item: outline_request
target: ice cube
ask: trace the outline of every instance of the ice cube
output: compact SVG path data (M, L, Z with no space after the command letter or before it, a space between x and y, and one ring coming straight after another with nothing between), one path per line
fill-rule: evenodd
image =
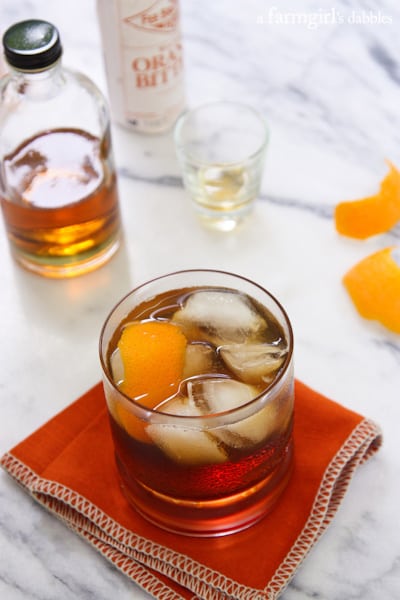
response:
M208 196L209 200L214 201L218 205L225 201L231 203L241 193L248 179L248 175L243 167L234 167L230 169L224 169L217 167L207 167L199 172L200 185L204 188Z
M257 390L253 387L226 377L217 377L213 378L204 378L188 382L188 394L194 405L200 409L203 413L214 414L237 408L251 401L258 394Z
M228 344L220 347L219 351L222 358L225 363L237 377L246 383L254 384L272 381L274 375L283 364L287 350L273 344L267 344L245 343L243 344Z
M241 436L245 446L250 446L261 442L268 439L272 434L282 430L283 415L288 423L288 418L287 411L284 416L274 398L264 405L265 406L251 416L233 425L235 433Z
M204 412L196 405L192 398L177 394L177 395L168 400L164 401L157 406L155 410L159 412L179 416L195 417L199 417L204 416Z
M186 348L183 375L183 379L202 374L206 374L212 372L215 353L214 348L208 344L204 343L189 343Z
M120 352L118 346L112 354L110 358L111 375L115 384L118 385L124 380L124 367Z
M207 405L210 413L216 413L238 408L248 403L258 395L258 390L253 386L227 378L213 378L200 381L188 382L188 388L189 396L196 406ZM278 411L275 403L268 403L254 414L237 422L217 428L211 430L213 436L217 437L227 445L235 447L244 447L256 444L267 438L276 428L276 422Z
M200 339L208 341L216 345L233 342L240 343L249 338L253 339L267 327L267 323L255 309L245 295L238 292L222 290L202 290L190 294L182 308L174 313L173 321L180 324L186 336L190 339Z
M227 461L227 454L220 446L218 440L205 431L200 429L185 427L183 423L178 425L152 424L145 429L147 433L159 448L170 458L177 463L184 465L202 465L220 463ZM202 411L196 405L191 398L177 397L158 407L158 411L167 412L174 415L197 417L202 415Z

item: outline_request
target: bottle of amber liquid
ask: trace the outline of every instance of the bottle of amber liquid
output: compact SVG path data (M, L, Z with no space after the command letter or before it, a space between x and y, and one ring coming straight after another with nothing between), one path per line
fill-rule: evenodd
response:
M62 48L58 31L51 23L39 20L28 20L13 25L4 33L3 44L9 73L0 80L0 191L2 211L13 256L20 265L43 276L57 278L71 277L93 270L107 261L117 251L120 240L120 220L116 177L113 163L108 110L101 92L85 75L65 69L61 63Z

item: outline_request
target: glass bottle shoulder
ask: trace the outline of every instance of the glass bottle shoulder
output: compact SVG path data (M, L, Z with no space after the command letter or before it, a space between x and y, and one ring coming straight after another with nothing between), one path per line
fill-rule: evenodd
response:
M17 138L28 138L41 131L59 128L81 129L97 137L102 138L109 125L108 109L103 94L89 78L82 74L63 67L59 64L45 71L27 74L14 71L3 77L0 83L0 131L2 139L0 143L4 150L13 146Z

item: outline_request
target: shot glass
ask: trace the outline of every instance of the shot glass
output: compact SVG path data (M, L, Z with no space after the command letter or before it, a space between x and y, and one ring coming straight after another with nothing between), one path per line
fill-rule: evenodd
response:
M231 273L209 270L188 270L165 275L137 287L115 306L106 320L100 336L100 354L104 386L115 450L116 463L122 489L132 507L151 522L167 530L181 534L201 537L226 535L247 528L264 517L278 500L290 477L292 461L292 435L294 392L292 328L285 310L267 290L245 278Z
M175 126L174 135L177 156L182 169L183 181L201 221L211 228L223 231L230 231L236 228L251 212L260 189L264 164L265 153L269 138L269 131L263 116L251 107L236 102L220 101L201 106L185 113L179 118Z

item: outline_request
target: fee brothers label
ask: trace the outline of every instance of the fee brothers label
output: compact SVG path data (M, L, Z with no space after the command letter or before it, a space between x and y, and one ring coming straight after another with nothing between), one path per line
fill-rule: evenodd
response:
M116 14L118 34L117 44L119 53L107 57L107 38L105 41L105 55L111 102L120 113L118 121L122 118L138 130L159 131L170 127L184 107L182 52L179 25L179 11L178 0L114 0L117 9ZM105 10L105 0L100 0L99 5L103 37L107 30ZM114 59L114 71L109 64ZM112 32L109 32L108 41L112 39Z

